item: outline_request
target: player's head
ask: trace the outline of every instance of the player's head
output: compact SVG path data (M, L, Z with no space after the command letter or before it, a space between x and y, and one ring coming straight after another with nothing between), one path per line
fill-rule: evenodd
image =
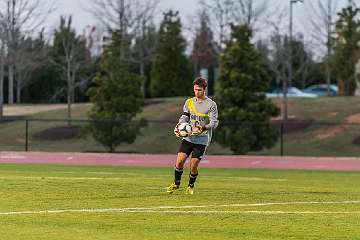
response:
M205 95L205 91L207 87L207 80L201 77L196 77L193 83L194 89L194 93L197 98L203 98Z

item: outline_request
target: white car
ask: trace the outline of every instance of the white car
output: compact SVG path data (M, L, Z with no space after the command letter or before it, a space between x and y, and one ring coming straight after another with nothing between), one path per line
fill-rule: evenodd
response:
M326 84L316 84L318 85L313 85L308 87L303 90L306 93L310 93L315 94L320 97L321 96L328 96L328 85ZM329 96L337 96L338 94L338 86L333 84L330 84L329 87L330 93L329 91Z
M287 93L287 97L292 98L316 98L319 97L315 94L310 93L306 93L302 91L295 87L289 87ZM270 98L277 97L283 97L283 93L282 89L277 89L269 93L264 94L267 95L265 96Z

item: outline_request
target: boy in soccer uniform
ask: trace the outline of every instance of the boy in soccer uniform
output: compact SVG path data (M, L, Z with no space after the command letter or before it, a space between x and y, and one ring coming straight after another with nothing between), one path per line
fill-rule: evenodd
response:
M170 194L179 189L184 165L187 158L191 155L189 181L188 186L186 190L186 194L194 194L194 186L198 173L198 166L205 153L207 147L210 143L212 135L212 130L218 126L218 112L216 103L205 95L205 91L207 86L207 81L199 76L193 83L195 97L188 99L185 103L183 109L183 113L179 120L179 122L175 127L174 132L177 137L180 137L178 127L180 123L189 123L192 127L192 131L189 136L183 138L179 148L175 166L174 181L166 190Z

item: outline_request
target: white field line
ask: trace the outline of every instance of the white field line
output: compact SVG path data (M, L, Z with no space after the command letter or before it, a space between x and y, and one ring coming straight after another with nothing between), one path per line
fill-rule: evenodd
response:
M156 210L149 210L135 211L131 210L133 211L125 211L123 212L134 213L174 213L179 214L177 213L188 214L221 214L225 213L232 214L356 214L354 215L360 214L360 211L354 212L355 211L347 212L338 212L316 211L252 211L230 210L223 210L225 211L218 210L214 210L188 211L168 210L164 211Z
M203 175L205 176L200 176L206 178L211 178L211 179L215 178L231 180L248 181L287 181L287 179L281 179L267 178L249 177L240 177L222 176L213 176Z
M254 181L287 181L287 179L269 178L249 177L238 177L228 176L208 175L201 175L202 178L215 178L226 179L235 180ZM127 172L129 173L110 172L97 172L91 171L93 172L86 172L89 174L95 174L102 175L100 174L109 175L118 175L123 176L121 175L136 176L144 176L148 177L150 175L140 175L139 173L135 173ZM161 174L163 175L157 174L159 175L152 175L150 176L157 177L169 177L169 175ZM55 173L60 173L58 172L52 172Z
M325 204L329 205L334 204L359 204L360 201L340 201L338 202L294 202L272 203L264 203L242 204L221 205L177 206L144 207L124 208L115 208L93 209L67 209L51 210L29 211L20 211L4 212L0 212L0 215L25 215L48 214L73 213L113 213L117 212L128 213L196 213L200 214L221 213L225 213L252 214L360 214L360 211L270 211L234 210L176 210L179 209L187 209L210 208L233 207L247 207L258 206L281 205L300 205Z
M36 180L41 179L64 180L120 180L127 177L139 176L140 175L132 174L116 174L120 176L118 177L110 177L106 176L102 177L63 177L41 176L4 176L0 177L0 180L19 179L25 179L27 180L32 179ZM288 181L285 179L269 179L263 178L241 177L218 177L223 180L227 180L250 181L274 181L278 182L283 181ZM169 175L149 175L145 177L149 179L159 179L163 177L169 177ZM203 176L203 177L207 178L211 178L213 177Z
M0 180L12 180L10 179L17 180L22 180L20 179L27 180L73 180L71 181L76 180L120 180L124 178L110 178L106 177L102 178L98 177L49 177L45 176L29 177L25 177L21 176L17 177L16 176L13 176L9 177L0 177Z
M90 171L86 174L93 175L116 175L119 177L111 178L106 177L108 179L113 179L117 180L121 177L134 177L132 176L141 177L152 178L169 177L169 175L162 174L150 175L141 174L133 172L114 172L94 171ZM278 182L287 181L287 179L273 178L246 177L223 176L213 175L201 175L202 178L219 179L225 180L252 181L268 181L266 182L273 181ZM0 179L9 179L14 178L18 179L23 178L29 179L33 178L34 179L42 178L44 176L35 176L31 177L25 176L8 176L6 177L0 177ZM50 171L45 173L66 174L75 174L78 172L70 171ZM97 180L103 180L105 177L82 177L82 179ZM81 179L81 177L54 177L54 179L66 179L68 178L72 180L77 179ZM21 174L25 171L7 171L3 173L14 173ZM26 171L30 173L34 173L38 174L40 172L36 172ZM53 177L44 177L50 179Z
M0 215L4 216L5 215L28 215L47 214L51 214L74 213L119 213L117 212L124 213L166 213L173 214L171 213L182 214L262 214L266 215L283 214L294 214L303 215L307 214L311 215L334 214L340 214L359 215L360 211L343 212L337 211L258 211L224 210L225 211L217 210L209 210L191 211L167 210L163 211L159 210L135 210L113 209L80 209L78 210L54 210L34 211L12 212L1 212Z
M125 178L123 177L61 177L41 176L32 177L18 176L10 176L8 177L0 177L0 180L67 180L74 181L79 180L77 181L90 180L122 180ZM147 178L150 179L160 179L157 177L151 177L151 176Z

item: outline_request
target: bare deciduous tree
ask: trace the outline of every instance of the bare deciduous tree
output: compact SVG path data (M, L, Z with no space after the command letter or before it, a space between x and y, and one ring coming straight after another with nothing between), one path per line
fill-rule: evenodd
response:
M208 11L212 25L215 26L213 30L218 35L217 40L221 48L223 48L229 36L230 32L230 25L234 22L234 18L235 0L201 0L200 3L202 7Z
M87 10L95 16L107 29L110 33L115 32L119 33L122 40L120 46L120 52L119 61L131 62L132 63L139 64L139 74L145 78L145 67L153 56L155 44L155 39L152 39L151 32L154 27L152 25L159 0L92 0L92 7L87 9ZM136 47L136 55L125 55L128 51L126 50L127 42L135 43ZM145 83L144 81L142 88L145 94ZM149 45L149 41L153 41L153 43Z
M3 117L4 95L4 85L5 69L6 51L6 38L7 40L6 31L6 19L4 19L1 15L0 18L0 121Z
M146 37L146 32L152 24L159 0L92 0L92 6L86 9L95 16L107 29L110 33L115 31L121 34L123 39L128 38L129 43L135 38L138 44L146 46L145 42L149 40ZM147 49L145 47L139 49L138 55L135 59L130 56L125 56L123 55L125 51L120 51L121 55L120 58L140 64L140 74L144 77L144 66L148 60L148 53L152 52L153 49ZM126 41L122 41L124 46L118 46L124 49Z
M154 34L156 29L153 23L154 19L155 12L157 11L157 7L159 0L152 0L145 4L135 0L135 13L136 11L135 18L134 31L132 35L134 36L138 49L137 53L134 57L133 62L140 64L140 75L145 78L145 67L151 60L154 54L155 48L155 38Z
M4 79L5 61L5 48L3 38L2 39L3 33L1 25L0 27L0 121L3 117L3 112L4 94Z
M103 38L105 37L106 31L103 26L97 25L93 26L89 26L89 24L84 31L83 35L86 36L87 42L87 48L91 51L91 55L94 57L98 57L101 55L102 51Z
M247 25L252 28L255 28L255 24L259 21L261 16L263 16L266 12L268 8L268 5L269 1L263 0L237 0L235 3L235 10L233 14L234 19L236 23L240 24L244 24Z
M289 80L288 82L290 65L291 63L292 65L295 58L299 61L297 67L294 72L293 77L299 77L301 80L303 86L307 78L311 69L312 60L311 55L306 52L304 54L305 48L297 47L298 48L289 47L290 43L294 45L295 42L301 43L305 47L304 39L300 38L290 41L286 31L284 33L283 28L284 20L287 15L286 9L280 11L273 21L269 21L268 24L273 27L273 31L270 37L270 41L269 54L270 62L269 66L273 73L274 73L275 79L277 85L282 85L283 96L282 107L282 119L287 122L288 116L287 91L289 84ZM292 53L289 53L291 49ZM290 59L290 54L292 55Z
M213 32L218 35L217 40L220 46L224 46L225 42L228 40L230 32L230 24L242 25L246 25L255 30L255 26L260 20L261 16L264 16L268 9L268 1L264 0L201 0L200 3L203 9L206 9L210 17L210 21L212 22Z
M90 56L90 52L86 48L86 41L84 37L80 36L76 36L75 30L72 29L72 19L71 15L66 21L66 18L62 16L61 18L60 29L55 32L55 47L58 47L60 52L56 53L56 55L49 59L51 63L55 65L62 73L62 78L67 84L66 90L67 92L67 107L68 121L69 125L71 124L72 112L71 106L75 98L74 94L76 85L76 82L81 80L79 73L80 69L86 66L86 62L89 61Z
M145 15L150 16L154 8L157 4L159 0L142 0L144 1L136 0L91 0L93 6L87 9L91 13L105 26L110 30L114 30L115 29L119 30L123 33L133 30L137 27L139 19Z
M41 32L38 39L33 39L30 37L26 37L24 36L18 39L18 43L17 48L14 54L14 66L16 73L16 102L19 103L21 102L21 91L26 85L31 75L35 70L47 63L47 56L48 52L46 47L44 45L43 33Z
M159 0L91 0L92 4L87 10L91 13L106 27L108 31L113 32L118 32L123 39L128 38L132 39L136 34L136 32L142 32L141 28L149 22L153 18L155 10ZM119 56L123 58L127 56Z
M6 63L8 70L8 103L11 104L14 102L14 82L16 74L15 64L16 60L15 57L18 45L18 42L22 35L32 35L36 29L43 24L49 13L53 10L54 3L53 1L37 0L0 0L0 21L3 23L5 32L5 41Z
M332 54L333 43L332 38L335 28L335 23L338 10L338 0L317 0L315 1L309 1L310 11L310 17L308 18L310 22L312 27L312 31L311 35L313 38L320 46L325 47L326 51L325 55L326 71L326 82L328 85L328 95L330 95L330 90L329 86L331 81L331 69L329 60Z

